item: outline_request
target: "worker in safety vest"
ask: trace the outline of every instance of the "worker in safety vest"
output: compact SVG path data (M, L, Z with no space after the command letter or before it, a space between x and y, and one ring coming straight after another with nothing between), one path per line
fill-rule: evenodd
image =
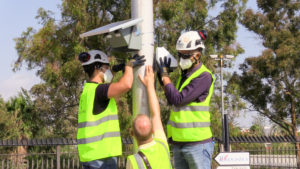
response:
M201 57L205 48L204 41L207 37L207 31L190 31L182 34L177 41L176 48L180 60L179 65L182 70L177 82L176 86L173 85L168 75L170 63L166 58L160 60L159 67L159 72L161 83L163 84L165 95L169 103L172 107L170 117L167 126L167 134L169 139L169 143L173 144L174 167L177 169L211 169L211 160L214 148L214 143L212 139L212 134L210 126L210 114L209 110L210 100L213 93L214 77L210 70L209 71L200 60Z
M118 111L115 98L127 92L131 89L133 81L133 68L137 66L143 65L145 61L142 56L136 55L125 64L116 66L120 71L123 66L124 73L119 82L111 83L113 75L110 69L109 61L107 55L101 51L97 50L92 50L88 52L84 52L79 55L79 60L81 61L84 71L89 75L89 79L85 84L80 99L78 115L78 123L77 140L79 156L84 169L117 169L117 156L122 155L122 145L120 136L120 132L118 116Z
M138 148L138 153L128 156L126 169L173 169L170 160L170 154L166 136L165 134L160 116L160 109L154 86L154 75L153 70L151 66L146 66L145 75L143 79L140 75L139 77L142 83L146 86L151 117L150 120L147 115L143 114L137 115L133 121L132 126L133 130L131 131L131 135L137 140Z

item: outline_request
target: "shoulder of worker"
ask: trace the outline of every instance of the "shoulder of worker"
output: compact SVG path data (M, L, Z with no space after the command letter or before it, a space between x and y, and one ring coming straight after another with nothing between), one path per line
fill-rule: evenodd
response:
M154 133L154 138L157 142L158 139L158 141L162 141L167 147L168 145L167 138L165 133L164 130L163 130L157 129L159 130L155 130Z

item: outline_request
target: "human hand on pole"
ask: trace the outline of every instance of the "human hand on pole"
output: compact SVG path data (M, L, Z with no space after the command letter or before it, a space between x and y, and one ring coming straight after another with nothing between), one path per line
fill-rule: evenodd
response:
M169 75L169 71L171 62L171 58L167 58L165 55L164 59L160 58L159 61L160 59L159 68L159 72L161 77L166 77L164 76L168 77Z
M126 66L129 66L133 68L144 65L144 64L146 60L144 55L141 56L137 54L136 54L131 58L130 59L126 64Z
M160 114L160 108L159 103L154 86L154 74L152 66L146 66L145 71L145 75L143 79L139 74L139 78L141 81L146 87L147 88L148 102L151 114L151 119L153 126L153 131L159 130L163 131L163 127Z
M162 79L164 77L169 77L168 73L170 69L171 59L166 57L165 55L164 59L160 58L159 60L161 61L157 62L156 63L156 64L158 68L157 74L158 80L161 86L164 86Z
M153 87L154 89L154 75L152 66L146 66L145 71L145 75L143 79L140 74L139 76L138 76L143 85L148 88L149 87Z

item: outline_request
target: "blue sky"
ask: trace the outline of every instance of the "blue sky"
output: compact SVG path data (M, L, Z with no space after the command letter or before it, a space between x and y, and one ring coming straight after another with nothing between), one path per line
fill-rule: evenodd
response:
M39 78L35 77L34 71L28 71L24 68L20 71L14 73L12 70L12 66L14 62L18 57L15 49L15 45L14 38L20 37L21 33L27 29L27 27L32 27L37 29L41 27L35 17L39 8L42 7L47 10L58 11L57 4L61 4L60 0L28 0L24 1L16 0L0 0L0 19L1 23L0 30L0 45L1 57L2 61L0 63L1 70L0 79L0 95L6 100L10 97L16 95L20 89L22 87L26 89L30 89L33 84L40 82Z
M24 1L16 0L0 0L0 19L1 23L0 30L0 41L1 57L2 61L0 63L1 70L0 79L0 96L6 100L10 97L17 95L21 88L30 89L35 84L40 82L40 79L35 75L34 71L27 71L25 67L19 71L15 72L12 71L12 66L14 62L18 57L15 48L14 38L20 37L21 33L27 29L28 26L37 29L41 27L35 17L39 8L41 7L47 10L55 12L57 19L59 16L59 10L56 5L61 4L61 0L28 0ZM246 52L238 57L235 62L235 70L237 70L239 64L243 62L246 57L251 56L258 56L263 49L258 36L246 30L243 26L239 25L239 29L237 35L237 40L245 50ZM246 127L251 124L251 120L246 121L243 119L250 119L257 114L254 113L250 115L242 115L237 121L242 127ZM249 0L247 6L257 11L256 1Z

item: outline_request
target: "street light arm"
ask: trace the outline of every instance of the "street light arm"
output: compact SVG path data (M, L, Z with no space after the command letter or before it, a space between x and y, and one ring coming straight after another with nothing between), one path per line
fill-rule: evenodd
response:
M211 58L216 59L218 58L218 55L210 55Z
M225 58L228 59L233 59L235 57L232 55L225 55Z

